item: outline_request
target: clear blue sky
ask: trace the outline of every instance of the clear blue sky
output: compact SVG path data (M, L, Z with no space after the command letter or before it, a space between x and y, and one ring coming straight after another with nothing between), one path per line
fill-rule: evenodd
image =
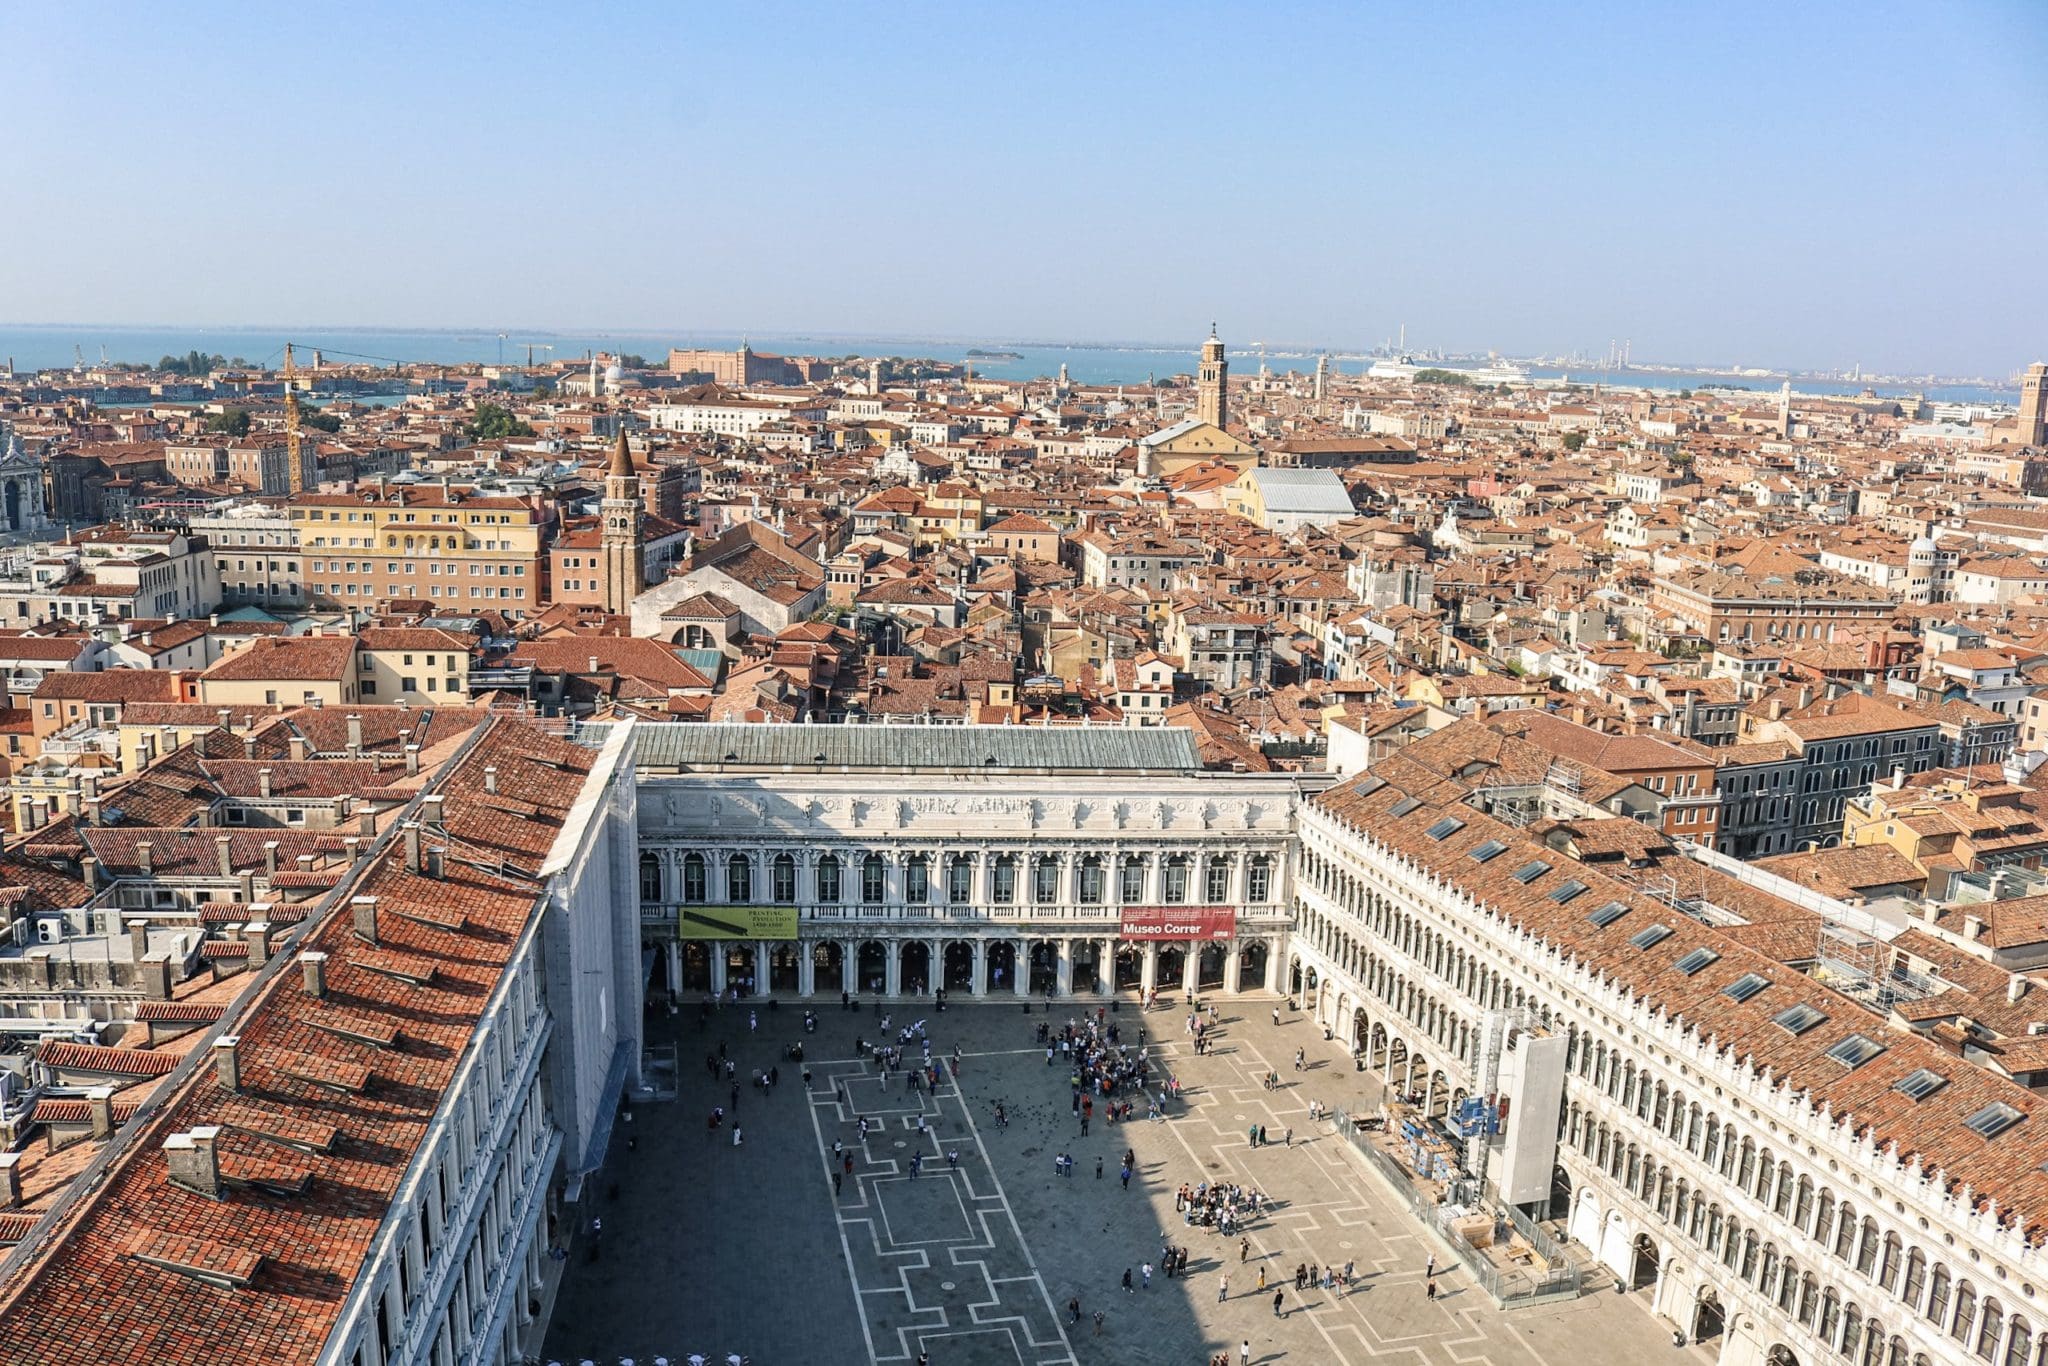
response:
M327 324L790 331L1095 340L1193 340L1214 317L1233 341L1374 344L1406 322L1411 345L1554 352L1632 338L1636 358L2003 374L2048 352L2048 0L1912 3L1135 5L442 3L5 5L0 11L0 131L12 170L0 199L0 322Z

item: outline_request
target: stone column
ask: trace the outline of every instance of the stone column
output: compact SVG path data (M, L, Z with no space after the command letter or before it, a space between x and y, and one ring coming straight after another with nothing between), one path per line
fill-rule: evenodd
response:
M797 943L799 980L798 985L799 995L807 998L815 994L815 965L813 957L815 944L800 939Z
M681 982L682 957L680 950L680 940L672 939L665 945L667 963L668 981L671 992L680 997L682 989Z
M842 940L841 983L841 991L852 995L860 990L857 975L858 944Z
M1157 984L1158 943L1149 941L1142 945L1142 955L1140 989L1141 999L1149 999Z
M893 998L901 995L901 941L885 940L883 944L885 949L885 995Z
M707 945L710 970L710 979L711 989L714 995L722 994L726 988L726 941L709 941Z
M1072 994L1072 940L1065 938L1057 939L1058 959L1056 973L1056 993L1063 996Z
M1279 995L1283 979L1282 975L1285 971L1284 954L1278 942L1273 940L1267 940L1268 949L1265 967L1265 979L1264 990Z
M1029 955L1029 939L1018 938L1011 941L1014 946L1012 972L1014 994L1021 999L1029 995L1030 970Z
M1182 989L1185 994L1192 995L1196 992L1200 969L1200 941L1189 941L1184 957Z
M979 998L987 995L987 950L989 941L978 937L973 942L973 967L974 975L970 993L972 997Z
M758 994L770 991L772 981L770 963L770 954L774 945L767 941L755 941L754 993Z
M1230 995L1241 994L1241 945L1233 939L1225 947L1226 957L1224 966L1223 991Z

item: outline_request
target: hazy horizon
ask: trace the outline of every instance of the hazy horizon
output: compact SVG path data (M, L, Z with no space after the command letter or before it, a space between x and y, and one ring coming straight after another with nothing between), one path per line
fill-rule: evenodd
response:
M525 333L888 337L1135 346L1187 345L1216 320L1230 345L1369 349L1406 328L1411 349L1592 356L1625 339L1641 363L2004 377L2048 350L2048 272L2040 269L2039 224L2048 220L2048 23L2026 0L1949 5L1733 5L1697 12L1603 4L1398 11L1334 6L906 9L516 11L460 2L424 12L372 2L333 16L229 4L201 11L12 9L0 15L0 46L17 58L9 133L44 171L17 179L0 244L0 308L21 327L267 328L260 318L319 318L322 330L500 331L491 315L553 319Z

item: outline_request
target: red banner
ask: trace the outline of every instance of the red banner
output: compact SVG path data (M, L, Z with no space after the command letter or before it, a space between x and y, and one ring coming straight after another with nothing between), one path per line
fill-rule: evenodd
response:
M1226 906L1172 906L1168 907L1122 907L1120 935L1125 940L1230 940L1235 934L1235 908Z

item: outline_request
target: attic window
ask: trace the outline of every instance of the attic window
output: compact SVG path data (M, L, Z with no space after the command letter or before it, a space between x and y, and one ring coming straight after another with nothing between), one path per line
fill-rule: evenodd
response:
M1420 798L1411 797L1404 797L1395 803L1390 811L1390 815L1397 817L1405 816L1417 809L1423 804Z
M1892 1088L1916 1102L1923 1100L1946 1085L1948 1078L1930 1069L1920 1068L1898 1081Z
M1507 850L1507 845L1497 840L1489 839L1470 851L1470 855L1476 862L1485 863Z
M1383 778L1375 775L1368 775L1360 779L1354 790L1355 794L1362 797L1372 795L1385 786L1387 781Z
M1549 899L1559 904L1566 904L1589 889L1587 885L1580 881L1573 879L1560 885L1547 894Z
M1802 1003L1790 1006L1773 1017L1773 1022L1794 1036L1800 1035L1824 1022L1827 1017L1824 1013L1809 1005Z
M1547 863L1537 859L1520 867L1512 874L1515 880L1525 885L1530 883L1549 871L1551 866Z
M1672 935L1674 931L1670 926L1659 923L1644 928L1631 937L1630 942L1634 947L1645 950L1656 945Z
M1588 916L1588 920L1597 927L1604 928L1618 920L1628 913L1629 907L1620 901L1610 901L1594 909Z
M1976 1111L1965 1121L1966 1127L1987 1139L1993 1138L2020 1122L2025 1116L2023 1112L2012 1106L2001 1102L1993 1102Z
M1720 956L1716 951L1709 948L1697 948L1682 956L1674 966L1683 975L1692 976L1718 960Z
M1860 1034L1852 1034L1827 1051L1825 1056L1853 1070L1884 1052L1887 1046Z
M1770 984L1769 979L1754 973L1747 973L1723 989L1722 994L1738 1003L1747 1001L1762 991Z
M1430 827L1425 833L1431 840L1440 842L1464 828L1464 821L1454 817L1445 817Z
M224 1289L244 1288L252 1282L262 1263L262 1254L204 1239L168 1234L141 1237L128 1248L128 1255L138 1261Z

